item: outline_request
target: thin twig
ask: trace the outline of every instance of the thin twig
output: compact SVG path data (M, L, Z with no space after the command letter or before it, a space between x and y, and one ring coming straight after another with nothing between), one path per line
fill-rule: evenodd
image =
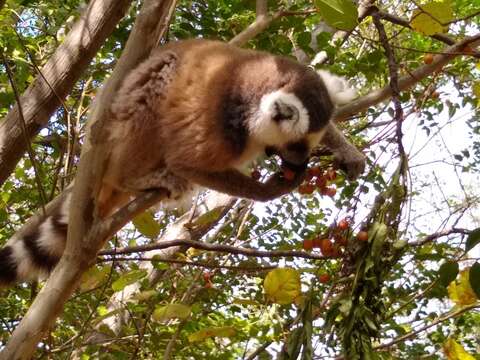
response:
M156 257L120 257L110 258L102 257L97 260L97 262L124 261L148 261L153 263L158 262L176 264L187 266L193 266L211 269L221 269L238 271L247 272L257 272L268 271L277 268L277 266L256 267L246 266L234 266L211 264L203 262L192 261L188 261L169 259L163 259Z
M403 144L402 124L404 119L403 109L400 100L400 92L398 80L398 65L393 51L389 43L385 29L378 15L374 12L373 17L374 23L378 31L381 43L384 48L388 63L390 78L389 86L390 86L392 95L391 99L394 105L394 119L396 123L396 133L398 148L402 163L402 173L405 174L407 157Z
M419 67L407 75L399 78L398 82L400 91L405 91L427 77L439 71L462 51L465 47L469 46L473 48L480 44L480 33L477 33L476 35L466 38L451 46L445 49L442 54L435 55L432 63L423 65ZM350 103L339 108L335 111L334 118L340 121L347 119L352 114L356 114L367 109L371 106L377 105L383 101L391 97L392 91L390 85L386 87L372 91L368 94Z
M427 236L420 240L412 242L409 242L408 245L412 247L418 247L442 237L447 236L454 234L458 234L467 235L471 232L469 230L460 228L451 228L453 229L445 230L441 231Z
M28 155L34 171L34 175L37 186L39 191L41 202L41 206L43 214L45 214L45 206L47 203L47 199L46 194L41 181L40 176L38 165L36 161L35 154L31 145L29 135L27 131L26 123L23 111L22 104L20 100L20 95L14 79L14 77L9 64L2 50L0 50L0 54L11 86L17 103L20 122L21 128L25 143Z
M470 310L480 307L480 303L477 302L472 304L465 306L455 311L447 313L439 317L435 320L420 328L416 330L396 338L389 342L378 346L374 347L375 350L385 349L390 347L401 342L405 341L434 326L445 321L458 316Z
M160 243L156 243L138 246L121 248L114 250L104 250L98 253L101 255L122 255L162 249L177 246L187 246L193 248L207 251L211 251L256 257L266 257L270 258L275 257L293 257L320 260L326 260L338 258L339 257L328 257L295 250L288 251L282 250L269 251L225 245L211 244L193 240L178 239L178 240L165 241Z

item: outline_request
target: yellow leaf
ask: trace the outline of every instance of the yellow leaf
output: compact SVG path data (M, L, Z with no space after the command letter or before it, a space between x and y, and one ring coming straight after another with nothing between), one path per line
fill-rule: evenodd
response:
M475 360L475 358L467 352L466 352L464 348L453 339L455 338L449 337L443 346L443 350L448 360Z
M266 277L264 283L264 289L267 299L272 302L284 305L286 304L290 304L295 301L295 299L301 295L301 288L300 275L297 270L290 268L278 268L269 272Z
M470 285L469 276L469 269L464 269L466 270L461 271L459 277L456 281L452 281L448 287L448 291L449 297L455 304L460 306L467 305L474 303L477 299L475 294L473 290Z
M107 277L110 271L110 268L106 266L103 267L93 266L85 272L82 276L80 286L80 291L85 292L93 289L101 284Z
M193 248L189 248L187 251L188 258L189 257L195 257L200 256L205 253L205 251L198 249Z
M180 319L184 320L188 318L191 313L191 309L189 306L181 304L172 303L164 306L160 306L156 308L152 316L155 321L161 322L165 322L172 319Z
M189 342L196 342L205 340L212 337L225 337L229 338L235 336L236 332L235 328L230 326L225 327L207 328L196 332L188 336Z
M449 27L449 23L453 20L453 12L450 1L447 0L439 2L432 1L413 11L412 17L410 23L411 26L414 30L429 36L439 33L446 33Z
M473 94L474 94L478 101L479 99L480 101L480 82L475 82L472 87Z

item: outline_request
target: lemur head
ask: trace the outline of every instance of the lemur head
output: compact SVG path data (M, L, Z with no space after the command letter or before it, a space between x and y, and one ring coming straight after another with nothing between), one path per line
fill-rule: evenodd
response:
M222 98L222 110L225 132L231 143L238 144L238 149L244 149L243 144L247 138L281 156L283 160L294 165L303 165L308 159L311 152L321 139L333 113L338 92L351 91L344 80L328 73L318 73L312 69L288 58L259 52L254 52L237 62L233 61L233 66L227 71L222 85L228 84Z
M326 72L318 73L311 69L283 57L275 57L275 61L277 81L272 81L272 74L264 74L269 84L264 93L259 96L257 112L248 124L248 129L251 136L275 152L280 154L284 160L294 165L300 165L306 162L312 150L319 142L332 115L339 93L350 92L341 99L353 98L355 93L348 85L345 80Z

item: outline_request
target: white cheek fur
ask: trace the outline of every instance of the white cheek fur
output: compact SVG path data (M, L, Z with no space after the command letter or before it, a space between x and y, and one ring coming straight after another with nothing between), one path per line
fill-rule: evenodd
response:
M309 127L309 115L302 103L294 94L286 92L282 90L278 90L264 95L261 99L258 112L254 119L248 124L250 134L257 140L267 145L280 145L300 139L307 134ZM298 112L298 120L289 120L277 122L272 119L275 114L275 105L276 101L295 108Z

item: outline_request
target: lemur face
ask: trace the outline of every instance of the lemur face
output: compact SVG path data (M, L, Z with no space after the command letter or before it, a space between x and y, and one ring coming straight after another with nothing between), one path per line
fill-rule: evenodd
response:
M256 139L266 145L273 152L281 156L283 160L293 165L302 165L307 161L312 150L319 142L324 132L325 122L319 126L315 118L320 109L308 109L301 100L295 93L281 89L263 95L260 101L259 109L255 120L249 123L249 131ZM326 113L330 113L331 109L327 109Z
M283 146L288 143L295 142L303 138L308 133L310 119L309 114L302 103L295 94L281 90L277 90L261 96L259 108L254 121L249 123L249 129L251 134L260 141L266 145L271 146Z
M275 149L275 153L279 154L283 160L295 165L303 164L307 161L312 150L320 140L330 119L334 107L327 90L321 77L313 70L281 58L276 65L278 80L271 87L258 97L258 110L248 124L249 132L253 138L268 147Z

